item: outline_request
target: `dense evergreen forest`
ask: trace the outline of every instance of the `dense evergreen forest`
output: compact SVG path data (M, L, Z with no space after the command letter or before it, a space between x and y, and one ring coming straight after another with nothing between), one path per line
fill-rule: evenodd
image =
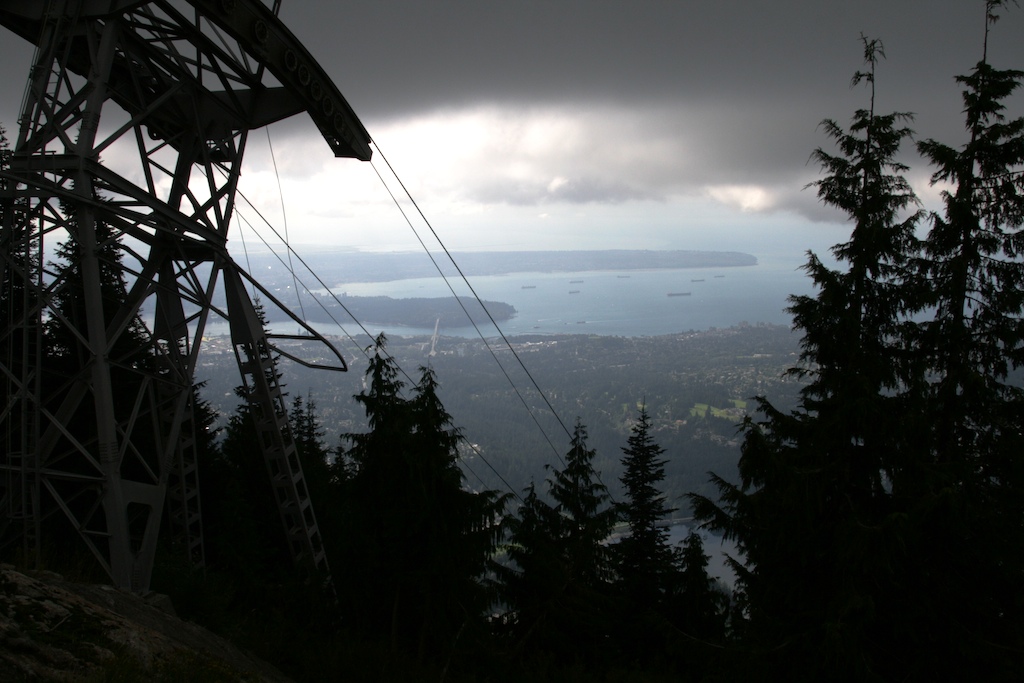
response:
M192 404L203 435L199 456L208 566L198 573L171 544L161 551L153 587L171 596L180 614L223 633L301 680L438 681L851 681L1020 680L1024 657L1024 392L1018 379L1024 358L1024 119L1005 112L1024 72L998 69L982 57L958 82L963 90L965 140L918 140L914 147L943 191L940 211L924 211L906 177L913 116L876 111L875 67L883 55L881 42L864 37L864 67L853 77L866 99L849 123L823 122L830 144L812 153L823 174L814 185L821 201L849 216L850 238L833 248L834 268L810 253L806 267L817 294L792 298L796 345L786 329L751 327L641 340L565 336L516 339L515 348L547 393L522 397L539 418L525 429L507 407L519 398L483 376L490 353L477 342L445 339L432 356L430 340L378 340L366 351L366 374L348 373L348 392L304 384L300 376L282 378L291 391L289 421L321 527L332 581L293 561L277 517L244 394L228 398L213 355L203 370L216 392ZM713 579L700 532L669 544L666 521L691 512L700 523L737 543L733 591ZM47 335L54 382L78 358L79 341ZM66 552L47 558L54 568L85 566L89 553ZM82 305L67 288L52 306L71 321ZM0 295L5 308L22 300L8 269ZM1003 2L987 0L985 43ZM125 283L108 275L104 286L112 298L124 293ZM117 356L145 365L145 354L118 348ZM106 239L108 263L117 263L117 239ZM485 424L496 438L474 441ZM71 282L75 274L58 264L55 271ZM71 244L58 256L72 262Z

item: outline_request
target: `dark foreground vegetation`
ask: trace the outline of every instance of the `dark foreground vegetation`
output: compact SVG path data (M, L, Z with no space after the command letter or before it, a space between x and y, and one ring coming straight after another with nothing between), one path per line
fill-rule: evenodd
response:
M1006 119L1005 103L1024 78L1022 71L995 69L984 57L958 82L962 85L967 141L957 148L926 138L916 148L933 168L933 181L945 183L941 213L920 212L897 153L910 134L910 114L876 114L873 82L882 44L864 38L866 70L854 78L870 88L870 107L857 112L848 131L830 120L823 125L839 152L814 152L826 175L816 184L820 200L847 213L854 228L848 241L832 249L843 269L829 269L812 254L806 268L819 294L791 300L796 327L803 332L803 365L793 370L807 379L797 411L781 412L766 397L759 400L763 418L746 422L738 485L719 479L720 500L695 496L696 516L737 540L743 555L736 600L742 616L734 636L759 669L783 680L1011 680L1020 676L1024 641L1024 514L1024 392L1009 376L1024 363L1024 231L1024 118ZM1000 2L987 2L986 40Z
M207 428L200 458L208 569L195 573L170 546L162 554L153 587L171 595L179 611L252 649L299 680L444 681L853 681L1018 680L1024 656L1024 391L1011 379L1024 363L1024 118L1006 119L1003 106L1024 79L1024 72L996 69L984 58L962 78L967 141L957 147L926 139L916 145L944 187L942 212L921 212L898 155L910 135L910 114L877 114L873 80L882 45L865 37L865 69L853 79L868 86L869 105L855 113L849 128L824 122L838 150L814 152L825 174L816 184L820 199L850 216L851 238L834 248L836 270L810 255L806 268L819 293L791 300L803 355L791 372L805 382L792 411L763 396L743 426L739 473L712 475L716 492L690 497L696 518L737 542L735 590L729 592L710 577L699 533L672 547L662 523L675 513L663 490L666 455L653 436L647 404L631 410L629 437L621 444L619 490L614 500L597 469L586 426L580 420L544 480L519 491L469 490L458 464L464 442L441 401L434 370L422 368L413 383L404 380L382 337L371 351L365 386L356 397L368 428L344 435L340 448L329 448L313 400L293 398L290 421L328 551L333 582L293 562L282 535L244 399L218 442ZM76 340L49 338L55 357L72 360ZM80 305L70 293L55 305L70 319ZM216 414L197 399L196 412L208 428ZM989 0L985 39L1001 3Z
M642 408L622 454L628 496L615 506L594 467L584 425L576 424L567 452L543 485L518 494L467 490L459 464L460 437L438 399L433 372L424 367L415 386L406 387L381 338L371 359L366 389L355 398L367 413L370 430L344 436L342 449L328 450L312 404L296 396L290 419L332 566L333 586L322 587L320 577L296 570L281 534L244 405L230 420L222 444L209 443L202 478L209 569L202 578L183 566L154 578L159 588L172 594L181 613L239 636L264 657L306 681L348 677L358 680L566 680L566 676L592 679L596 672L635 677L645 671L668 674L681 670L683 652L714 646L690 643L688 633L699 628L720 647L724 637L729 594L708 576L700 535L692 533L683 548L671 548L663 522L672 512L658 489L665 461L650 436L647 413ZM619 523L624 542L605 543Z

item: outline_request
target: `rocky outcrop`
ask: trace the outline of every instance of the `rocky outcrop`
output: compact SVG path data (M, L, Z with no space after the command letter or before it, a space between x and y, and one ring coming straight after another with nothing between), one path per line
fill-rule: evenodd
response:
M107 586L72 583L51 572L23 573L5 565L0 566L0 681L148 680L153 681L263 681L269 683L286 683L290 680L272 667L240 651L229 642L196 625L176 618L168 600L159 596L142 597Z

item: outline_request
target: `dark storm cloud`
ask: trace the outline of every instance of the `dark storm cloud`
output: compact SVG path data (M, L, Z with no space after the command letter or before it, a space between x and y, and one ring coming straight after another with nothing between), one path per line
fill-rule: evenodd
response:
M362 118L375 121L485 102L513 107L539 103L607 103L638 108L667 103L741 109L752 118L761 107L787 108L814 121L826 116L842 117L844 110L828 111L848 78L860 65L859 33L884 40L889 54L879 79L881 100L895 108L926 112L957 103L953 75L967 70L980 56L984 6L981 0L725 0L695 2L680 0L519 0L499 3L474 0L381 0L354 2L327 0L283 0L281 18L330 73ZM11 34L4 35L0 70L7 85L3 112L10 118L23 87L31 51ZM1021 66L1024 61L1024 42L1019 39L1024 11L1010 8L996 29L991 48L993 62ZM743 138L760 127L746 120ZM939 133L950 128L935 122ZM956 119L956 110L941 118Z
M980 57L985 15L983 0L560 0L481 1L477 0L381 0L350 2L330 0L283 0L281 17L335 81L374 137L403 122L480 109L500 112L504 120L545 112L579 119L585 139L531 156L517 151L518 139L474 155L451 193L473 201L522 206L557 202L579 204L702 195L740 197L746 190L769 192L772 197L745 210L790 210L816 220L832 214L818 206L812 190L801 190L819 171L806 163L814 147L829 145L817 125L825 117L846 124L855 109L868 104L865 89L848 87L850 76L862 66L861 33L885 42L887 57L878 67L878 109L915 112L918 137L933 137L955 145L962 141L961 105L954 75L968 71ZM12 131L31 51L8 33L0 42L0 74L7 85L0 118ZM998 67L1024 68L1024 10L1010 7L993 31L989 59ZM303 116L274 128L281 141L313 130ZM462 140L458 130L447 132L453 154ZM431 154L446 155L446 148L434 146Z
M818 171L806 163L813 148L828 145L817 126L824 117L846 124L855 109L867 105L865 88L849 88L850 76L862 66L861 34L884 41L887 57L878 67L878 105L881 111L912 111L919 137L933 137L957 144L962 134L959 92L953 75L968 71L981 55L985 11L982 0L762 0L699 2L644 0L629 3L606 0L521 0L509 3L388 1L350 4L323 3L323 12L306 12L306 3L286 2L282 16L330 71L373 133L375 124L436 111L487 105L514 111L545 107L630 110L645 130L628 130L629 135L658 141L675 162L619 167L604 157L624 141L611 136L594 138L590 158L579 155L577 166L591 165L590 182L577 179L558 198L571 203L686 194L711 185L759 185L779 192L772 208L789 209L814 219L833 214L819 210L812 192L801 189ZM994 29L989 58L999 67L1024 67L1024 11L1011 7ZM532 182L486 183L464 192L516 204L554 200L541 179Z
M982 0L722 0L698 2L679 0L521 0L509 2L394 0L338 2L334 0L283 0L281 17L333 77L361 116L369 118L404 117L419 111L478 103L611 102L639 108L656 102L707 102L752 108L770 104L826 102L860 64L859 33L884 40L890 57L879 84L895 108L925 109L956 95L951 76L967 70L980 56L983 21ZM1010 8L997 28L991 47L993 61L1020 66L1024 52L1022 10ZM4 35L1 68L7 84L6 112L14 111L27 73L29 51L11 34ZM830 113L813 112L817 119Z
M468 1L424 2L416 0L349 3L284 1L282 17L324 64L363 116L405 116L413 111L478 102L614 102L639 108L653 102L700 100L726 104L792 102L796 107L810 98L826 98L860 66L859 33L884 40L889 54L886 83L904 99L925 105L952 87L952 75L967 70L980 56L984 9L981 0L765 0L688 2L665 0L520 0L503 3ZM1019 10L1010 9L993 42L993 59L1021 57Z

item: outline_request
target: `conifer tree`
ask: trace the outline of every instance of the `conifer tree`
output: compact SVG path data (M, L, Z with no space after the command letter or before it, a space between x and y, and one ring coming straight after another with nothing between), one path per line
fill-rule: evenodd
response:
M1024 362L1024 323L1020 317L1024 304L1024 265L1020 261L1024 246L1024 116L1007 121L1005 101L1019 88L1024 77L1023 71L995 69L987 60L988 35L1003 1L988 0L982 58L970 73L955 79L964 87L963 98L968 140L959 150L931 139L919 142L918 149L935 168L931 181L951 184L951 189L942 191L943 215L933 214L922 268L932 294L927 303L936 309L934 319L923 326L923 343L939 378L935 385L935 400L942 423L937 440L940 460L971 459L983 429L975 428L992 420L994 407L1006 401L1020 401L1020 389L1006 382L1007 373Z
M1020 261L1024 243L1024 116L1007 121L1005 101L1021 86L1024 71L995 69L987 60L988 36L1002 2L988 0L982 58L970 73L956 78L962 86L968 140L959 150L930 139L918 143L919 152L936 168L931 181L947 183L952 187L942 192L944 212L933 214L922 269L932 295L927 303L935 309L934 319L922 325L922 344L937 378L933 393L938 431L935 436L938 461L960 468L957 476L970 479L988 465L980 455L999 446L1000 438L1017 438L1020 423L1005 408L1008 404L1020 408L1022 396L1019 383L1007 381L1008 373L1024 364L1024 265Z
M336 469L340 476L345 509L345 556L343 605L364 634L389 639L393 647L409 648L420 655L450 651L465 626L481 618L491 599L480 584L498 542L498 519L506 500L494 492L472 493L462 488L463 476L458 465L458 447L463 439L438 398L436 377L424 367L411 399L400 395L404 384L398 377L400 371L394 359L385 352L386 339L380 335L368 370L369 386L355 398L365 408L370 430L364 433L343 435L350 445L341 456L350 465Z
M746 420L738 486L715 476L722 495L721 506L699 496L692 496L696 517L736 540L745 562L735 562L740 604L749 619L749 642L770 652L778 675L870 677L894 646L881 636L888 623L878 618L880 603L895 597L893 565L900 563L899 540L893 531L901 518L888 501L887 476L903 464L907 440L901 418L918 366L903 350L907 315L920 307L919 291L908 282L907 266L915 255L916 200L902 174L907 169L895 159L901 144L910 134L907 114L878 115L875 111L875 68L882 53L880 42L864 38L865 72L856 73L853 84L868 83L871 106L856 112L848 132L829 119L822 124L839 148L838 156L817 149L814 156L828 175L814 184L822 201L847 213L853 225L850 240L832 249L845 270L831 270L811 253L806 269L818 288L818 296L791 298L795 327L803 331L801 367L793 372L810 380L801 392L798 411L785 414L760 397L763 421Z
M298 457L302 467L303 474L311 499L319 512L323 508L324 514L318 516L318 525L323 526L330 515L328 501L334 493L331 484L331 465L329 461L331 454L323 439L325 434L317 414L317 404L311 393L305 400L301 395L295 395L289 414L289 422Z
M398 365L385 351L386 338L378 337L366 374L366 388L354 398L364 408L369 428L365 433L344 433L335 471L341 481L340 499L344 507L341 551L348 560L340 565L341 610L363 632L372 637L389 640L397 647L399 620L402 615L405 572L413 571L404 557L407 521L420 514L406 495L413 485L405 459L411 426L407 402L401 393L405 385L398 377Z
M9 167L11 152L9 145L9 141L6 134L6 127L0 122L0 168L5 170ZM1 179L0 183L4 183L0 187L6 186L6 179Z
M676 575L673 553L668 541L668 528L665 524L674 509L669 507L658 485L665 479L664 466L667 461L661 457L664 452L650 434L650 418L643 404L623 452L622 462L624 470L621 478L625 491L626 500L618 506L619 515L626 523L628 531L613 547L618 581L625 593L639 608L650 609L657 607L671 591Z
M54 288L51 303L53 313L46 327L48 354L60 368L54 374L70 375L86 365L89 352L82 340L88 338L86 327L86 307L81 270L82 247L74 236L69 236L57 249L58 262L55 266L57 284ZM127 296L123 264L123 246L116 231L106 223L98 220L95 225L95 235L100 276L100 295L105 326L110 326ZM152 366L152 354L148 333L140 317L134 314L128 321L125 333L118 336L108 355L114 366L127 368L144 369Z
M86 255L82 242L83 231L77 224L73 208L61 206L68 215L67 236L56 250L57 260L46 267L48 295L42 328L42 349L37 356L42 409L57 415L70 392L85 388L96 391L94 370L101 360L109 374L110 419L114 424L100 425L95 403L88 395L62 416L63 431L51 447L49 457L75 468L83 451L97 457L99 451L113 443L99 444L103 431L115 435L124 457L121 472L148 476L147 469L155 469L156 462L141 462L162 450L161 424L154 410L152 378L162 381L153 341L139 314L126 308L127 285L123 261L126 251L119 231L97 216L91 230L96 248L88 255L96 257L98 276L98 307L88 306L84 262ZM68 540L80 533L68 522L67 515L44 516L41 536L49 546L71 548L61 561L70 559L74 552L87 550ZM89 310L96 314L104 331L119 330L100 352L91 346L98 341L90 334ZM72 515L89 515L84 496L71 502Z
M206 467L200 480L203 496L214 514L204 514L213 530L216 541L209 544L212 557L223 566L252 580L238 582L248 589L258 591L262 589L260 583L290 568L290 551L280 529L279 513L263 457L263 447L254 428L253 405L250 399L251 388L243 384L235 387L234 393L240 401L226 423L220 450ZM257 299L254 303L256 314L265 329L267 318L261 302ZM274 372L278 373L275 382L280 379L275 357Z
M561 528L557 530L564 548L564 555L571 577L582 585L594 589L603 589L612 576L609 553L605 544L616 522L616 511L609 503L610 497L593 466L596 452L587 446L587 429L578 418L574 428L570 449L566 455L564 468L554 471L548 490L559 516Z
M671 657L692 672L709 661L709 652L699 644L722 641L728 597L707 574L707 561L699 535L691 534L682 547L670 547L668 519L672 512L659 486L664 477L664 451L650 435L651 424L646 406L642 405L623 452L621 480L625 490L625 500L616 507L627 528L621 539L612 546L617 586L623 598L620 629L616 637L627 658L643 661ZM684 643L679 643L679 634L683 634Z
M289 412L289 422L292 427L294 442L304 465L307 461L313 464L319 461L326 463L328 451L323 441L325 433L322 428L317 417L317 407L315 399L310 395L305 399L300 395L296 395L292 402L292 406Z
M509 521L508 554L515 566L503 568L500 574L513 635L519 648L528 646L563 659L583 657L592 659L607 658L612 650L608 641L615 628L609 602L612 573L611 561L605 543L615 523L615 508L609 504L609 495L593 467L595 451L587 447L585 426L577 419L563 469L552 471L547 483L552 505L541 500L532 485L528 488L517 519Z
M560 527L557 511L538 497L535 486L531 483L525 490L518 512L506 522L508 540L505 549L512 566L498 567L503 600L509 610L507 617L517 638L524 639L531 635L549 632L550 622L556 622L558 614L552 616L551 612L558 609L557 599L569 580L566 563L562 561L562 546L556 530Z
M421 514L412 530L422 546L421 572L431 578L420 596L423 613L427 615L420 638L420 647L429 642L435 646L449 634L459 632L465 624L478 621L493 600L482 579L489 569L502 532L498 522L507 502L507 496L491 490L473 492L464 488L464 476L459 465L459 448L464 440L438 396L439 385L432 368L421 366L419 380L414 388L409 407L413 426L411 466L419 487Z
M917 148L935 169L931 180L945 183L942 212L933 215L920 269L935 316L921 324L920 347L928 362L928 454L918 467L893 480L894 493L918 501L911 520L915 542L907 549L924 579L916 584L921 609L916 635L950 654L935 660L934 674L958 670L992 680L1012 675L1014 652L1024 647L1024 630L1020 610L1006 606L1023 604L1024 556L1024 522L1020 514L1024 483L1024 435L1020 416L1024 414L1024 396L1018 379L1010 377L1024 362L1024 231L1024 118L1007 118L1005 107L1024 79L1023 71L996 69L988 60L988 38L1004 2L987 0L982 58L969 73L956 79L962 87L967 141L958 149L931 139L920 142Z
M848 264L846 271L829 269L812 253L805 268L819 290L818 297L800 296L791 298L795 327L805 332L801 341L803 366L792 373L811 380L802 393L802 406L815 417L815 434L825 440L815 448L831 453L830 459L839 466L852 494L862 503L882 493L882 479L899 459L888 440L899 431L897 402L892 396L913 382L919 367L905 351L909 314L921 309L923 295L909 278L909 267L919 250L914 231L921 217L916 197L903 175L907 167L896 159L900 146L913 132L901 124L913 118L907 113L876 114L875 107L875 68L884 54L881 42L862 37L867 72L856 72L852 84L867 83L870 94L869 109L857 111L848 132L829 119L821 124L840 150L838 157L818 148L812 156L828 175L815 183L820 201L845 213L854 226L849 240L832 248L836 261Z
M235 390L240 402L227 421L219 453L202 464L200 481L204 510L204 523L207 533L207 548L208 562L214 569L235 574L239 602L250 600L293 569L291 553L282 530L277 505L263 459L261 442L253 429L252 407L241 386Z
M705 554L703 540L697 531L691 530L681 546L675 549L675 560L680 570L680 577L673 603L673 621L687 634L704 641L719 642L724 639L729 596L708 573L709 556Z

